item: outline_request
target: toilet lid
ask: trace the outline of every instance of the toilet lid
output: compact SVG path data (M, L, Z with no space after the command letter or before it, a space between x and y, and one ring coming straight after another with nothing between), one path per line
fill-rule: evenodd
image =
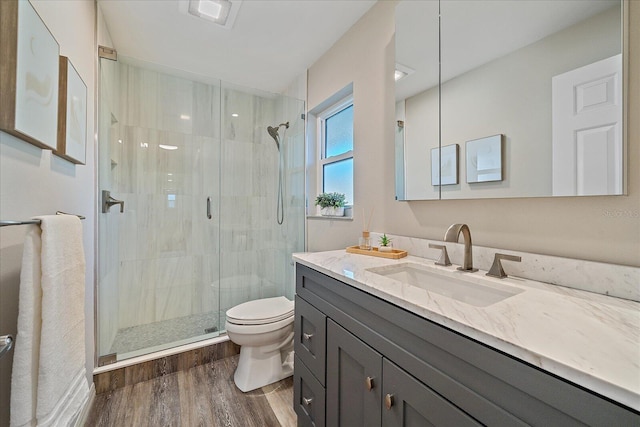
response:
M262 324L276 322L287 318L294 315L294 302L282 296L278 297L249 301L238 305L226 311L227 320L232 323L241 324Z

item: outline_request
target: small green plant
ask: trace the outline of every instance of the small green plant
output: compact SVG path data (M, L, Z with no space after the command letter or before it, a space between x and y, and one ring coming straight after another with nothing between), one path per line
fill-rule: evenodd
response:
M317 196L315 203L316 206L320 206L321 208L332 207L338 208L340 207L344 207L346 203L345 199L345 195L341 193L334 192L332 193L323 193Z
M379 241L381 246L385 246L384 247L388 246L391 242L392 239L388 238L385 233L383 236L381 236Z

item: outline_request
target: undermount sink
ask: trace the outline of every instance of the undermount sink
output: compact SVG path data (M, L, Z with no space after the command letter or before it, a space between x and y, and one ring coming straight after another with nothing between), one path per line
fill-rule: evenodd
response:
M478 307L484 307L499 302L525 291L523 289L491 283L483 284L455 277L457 275L470 274L453 272L451 274L441 273L422 265L409 263L393 266L380 267L367 269L367 271L413 286Z

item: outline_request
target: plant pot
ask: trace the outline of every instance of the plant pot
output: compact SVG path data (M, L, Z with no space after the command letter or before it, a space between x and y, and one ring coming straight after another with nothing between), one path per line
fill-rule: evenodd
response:
M393 251L393 247L390 245L388 246L379 246L378 249L379 252L391 252Z
M321 212L320 210L322 216L328 216L343 217L344 215L344 207L324 207L326 208L321 208Z

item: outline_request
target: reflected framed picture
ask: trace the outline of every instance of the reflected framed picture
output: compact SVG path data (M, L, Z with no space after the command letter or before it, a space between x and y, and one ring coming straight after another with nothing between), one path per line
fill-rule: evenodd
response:
M59 96L58 131L57 148L53 153L76 164L86 164L86 134L87 112L87 88L74 66L67 57L60 56L59 71Z
M431 150L431 164L432 176L431 180L433 186L442 185L454 185L458 184L458 172L459 144L453 144L440 148L435 148ZM439 152L442 154L440 159Z
M502 181L502 145L503 135L499 134L465 142L466 144L466 169L467 183L476 183L498 181Z
M58 100L59 45L29 1L0 1L0 56L2 60L2 73L0 73L0 129L41 148L55 150L57 144Z

